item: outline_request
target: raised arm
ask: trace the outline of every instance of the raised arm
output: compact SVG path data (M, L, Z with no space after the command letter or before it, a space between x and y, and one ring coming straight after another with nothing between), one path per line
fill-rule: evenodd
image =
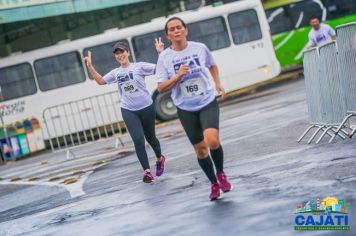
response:
M106 84L106 83L102 76L97 72L92 63L92 60L91 51L88 51L88 55L85 57L84 58L85 61L89 72L94 79L99 85L103 85Z

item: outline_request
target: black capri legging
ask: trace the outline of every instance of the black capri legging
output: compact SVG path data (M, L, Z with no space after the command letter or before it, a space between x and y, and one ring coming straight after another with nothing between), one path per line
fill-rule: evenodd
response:
M200 110L192 112L191 111L187 111L177 108L178 112L178 116L187 135L189 140L193 145L198 143L204 140L203 131L208 128L212 128L219 129L219 107L218 103L216 99Z
M122 115L128 131L134 143L136 153L139 160L143 169L145 170L150 168L147 153L145 147L145 138L150 145L153 149L157 158L161 157L161 149L159 141L155 134L155 116L156 116L153 104L145 108L137 111L132 111L122 108L121 109Z

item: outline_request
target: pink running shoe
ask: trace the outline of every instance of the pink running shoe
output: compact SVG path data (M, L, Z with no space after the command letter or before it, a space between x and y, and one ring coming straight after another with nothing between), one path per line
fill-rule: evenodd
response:
M222 172L217 174L217 178L220 186L220 189L224 192L230 192L228 191L232 190L232 186L230 182L228 181L227 177L224 172Z
M156 164L156 176L161 176L163 174L165 165L165 158L166 160L165 156L162 155L162 157L161 161L157 161Z
M218 183L214 183L216 184L212 184L211 187L211 192L209 198L212 200L210 201L217 200L220 196L220 187Z
M150 172L145 172L144 176L143 177L143 182L146 183L152 183L154 180L154 178Z

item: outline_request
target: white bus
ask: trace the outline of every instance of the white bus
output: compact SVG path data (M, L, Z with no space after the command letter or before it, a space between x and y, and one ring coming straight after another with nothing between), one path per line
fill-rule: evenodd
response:
M0 59L0 114L5 124L32 117L39 119L43 126L42 112L48 107L110 92L115 91L117 87L112 85L98 86L94 80L88 75L83 58L89 49L93 54L93 64L100 73L104 74L117 66L112 51L113 44L118 41L124 41L130 46L132 61L142 61L155 63L157 59L154 43L155 37L162 37L166 46L170 45L165 38L164 26L167 18L161 17L147 23L122 29L113 29L101 34L77 40L62 43L41 49L15 55ZM176 14L186 22L189 30L189 40L198 41L206 44L210 49L220 70L221 80L227 92L237 90L272 78L280 74L280 65L275 55L267 19L260 0L244 0L215 7L207 6L195 11L190 11ZM157 112L157 117L161 120L168 120L176 117L176 110L170 98L170 94L159 94L156 89L156 82L154 78L147 78L147 84L154 100ZM48 140L48 134L44 132L44 138Z

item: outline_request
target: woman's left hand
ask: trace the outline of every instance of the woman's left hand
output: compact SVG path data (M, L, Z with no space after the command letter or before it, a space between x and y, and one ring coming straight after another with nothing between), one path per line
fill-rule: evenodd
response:
M165 48L164 49L164 44L161 40L161 37L157 38L159 39L155 38L155 44L156 50L158 54L162 52Z
M218 93L218 95L220 98L220 100L224 100L225 96L226 95L225 90L221 84L219 83L220 84L216 84L216 89Z

